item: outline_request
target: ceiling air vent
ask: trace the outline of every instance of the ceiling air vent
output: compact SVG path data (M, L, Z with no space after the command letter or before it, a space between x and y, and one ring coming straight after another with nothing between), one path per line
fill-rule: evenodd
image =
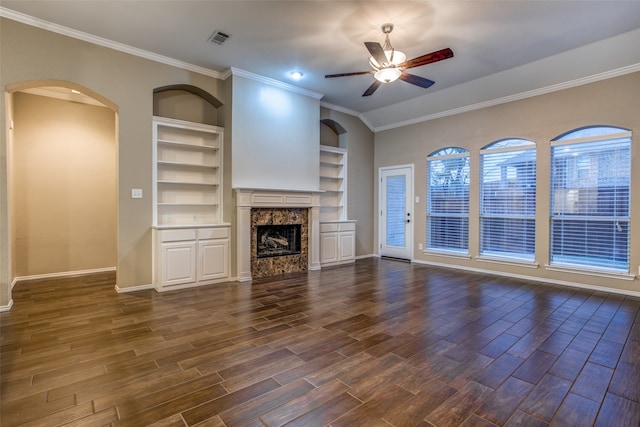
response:
M213 34L209 37L208 41L214 43L218 45L221 45L226 42L229 37L231 37L232 36L222 31L217 30L213 32Z

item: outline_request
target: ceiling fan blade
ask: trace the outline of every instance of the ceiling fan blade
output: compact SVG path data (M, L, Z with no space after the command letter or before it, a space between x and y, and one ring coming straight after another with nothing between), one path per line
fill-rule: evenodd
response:
M371 74L374 72L372 71L361 71L363 72L358 72L342 73L325 75L325 79L326 78L342 77L360 75Z
M383 64L388 62L388 58L386 56L382 47L379 43L375 42L365 42L365 46L371 55L379 64Z
M404 81L419 86L423 88L427 88L433 85L435 82L431 80L415 75L404 72L403 71L399 78Z
M377 81L379 80L374 80L374 81L369 87L363 94L362 96L369 96L373 94L382 83L383 82Z
M406 61L397 66L402 69L406 69L420 66L436 62L450 58L454 56L453 52L449 47L444 49L440 50L427 54Z

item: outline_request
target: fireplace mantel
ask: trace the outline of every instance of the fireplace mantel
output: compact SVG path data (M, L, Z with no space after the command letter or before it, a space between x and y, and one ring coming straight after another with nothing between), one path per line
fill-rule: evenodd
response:
M317 190L273 189L246 188L234 188L236 199L236 211L237 281L242 282L251 281L251 208L309 208L309 243L308 270L320 270L320 226L319 222L320 214L320 195L323 191Z

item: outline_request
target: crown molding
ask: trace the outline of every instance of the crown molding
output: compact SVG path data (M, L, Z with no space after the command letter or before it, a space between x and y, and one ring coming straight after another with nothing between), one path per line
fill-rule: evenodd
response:
M325 102L320 102L320 106L349 115L359 118L367 127L369 130L374 131L372 124L367 120L366 116L362 113L333 104Z
M132 55L197 73L209 76L217 79L221 79L222 74L217 71L178 60L124 44L73 29L5 8L0 6L0 16L35 27L80 40L111 49Z
M420 123L436 119L459 114L511 102L546 94L587 84L612 78L635 72L640 71L640 63L600 73L540 88L511 95L482 102L461 107L411 119L373 128L373 132L378 132Z
M263 83L307 96L317 99L321 99L324 95L316 92L311 91L286 83L267 77L263 76L240 69L234 67L230 67L231 74L243 77Z

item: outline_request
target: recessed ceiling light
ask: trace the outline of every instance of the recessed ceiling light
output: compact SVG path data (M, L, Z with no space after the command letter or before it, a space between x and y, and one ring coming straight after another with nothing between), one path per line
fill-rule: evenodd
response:
M290 77L295 80L300 80L303 76L304 74L300 71L294 71L290 72Z

